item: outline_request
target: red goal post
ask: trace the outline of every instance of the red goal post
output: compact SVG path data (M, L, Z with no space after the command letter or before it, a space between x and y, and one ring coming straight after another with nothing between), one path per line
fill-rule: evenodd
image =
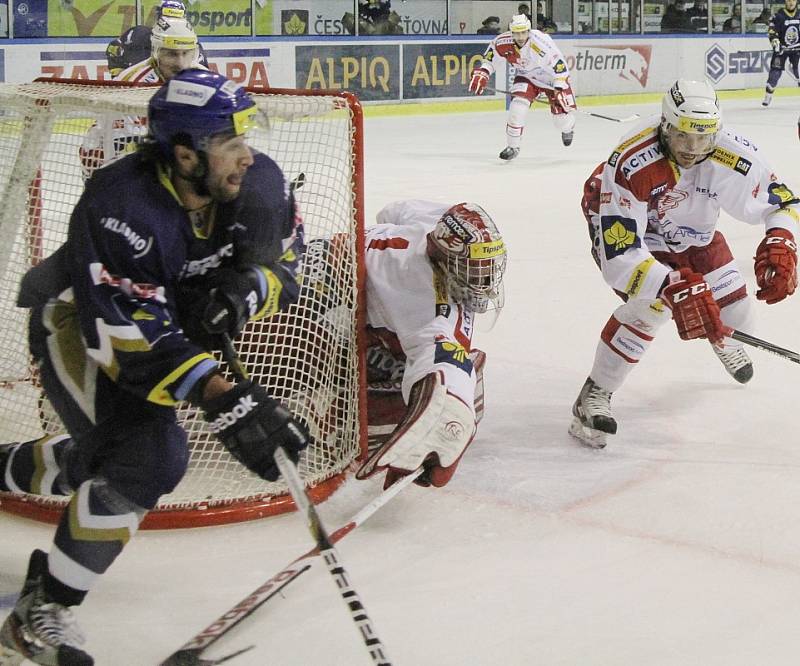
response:
M286 312L248 325L235 344L251 376L308 422L314 442L300 460L299 470L314 502L325 500L342 482L350 468L366 451L366 397L363 342L364 320L364 235L363 116L357 97L347 92L318 90L249 90L270 121L269 128L251 132L250 145L274 158L289 179L298 183L295 193L303 217L307 240L337 238L337 251L327 275L337 294L337 306L321 316L323 296L309 284L302 284L299 302ZM86 136L93 129L97 161L132 148L130 127L143 127L148 101L157 88L71 80L41 79L29 84L0 84L0 349L0 442L26 441L64 430L41 389L27 349L27 311L15 306L17 288L23 272L59 247L65 239L69 216L84 188ZM249 473L212 437L197 410L182 405L178 415L189 436L191 455L188 472L174 492L162 498L157 508L145 518L142 528L159 529L225 524L278 514L295 508L284 482L268 483ZM47 522L57 522L68 498L0 492L0 510Z

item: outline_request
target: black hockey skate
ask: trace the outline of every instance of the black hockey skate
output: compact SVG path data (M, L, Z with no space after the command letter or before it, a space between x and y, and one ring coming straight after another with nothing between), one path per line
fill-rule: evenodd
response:
M569 428L569 433L585 444L593 448L604 448L606 444L606 436L617 432L617 424L611 413L610 404L612 393L600 387L589 377L586 381L572 409L574 418Z
M47 567L47 553L37 549L31 555L25 582L15 607L0 629L0 666L17 666L27 659L34 663L49 666L93 666L94 659L77 646L85 642L69 608L54 602L48 598L43 589L43 582Z
M753 367L751 359L745 350L741 347L732 347L728 346L721 348L715 345L712 345L713 350L722 363L729 374L739 383L744 384L750 381L753 376Z
M562 142L564 146L570 146L573 140L574 135L574 131L570 131L568 132L562 132L561 134Z
M503 160L512 160L517 157L520 151L520 148L513 148L508 146L503 149L499 155L499 158Z

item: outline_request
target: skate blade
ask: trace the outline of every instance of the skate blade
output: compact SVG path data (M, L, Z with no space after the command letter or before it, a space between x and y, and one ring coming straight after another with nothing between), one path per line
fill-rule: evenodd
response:
M587 427L576 417L569 426L569 434L571 435L587 446L597 449L601 449L605 447L607 443L606 439L607 433Z

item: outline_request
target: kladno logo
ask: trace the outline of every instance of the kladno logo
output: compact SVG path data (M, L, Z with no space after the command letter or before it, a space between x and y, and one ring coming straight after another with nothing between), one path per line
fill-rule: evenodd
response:
M727 73L727 54L725 50L716 43L711 48L707 50L705 57L705 70L707 77L717 84Z

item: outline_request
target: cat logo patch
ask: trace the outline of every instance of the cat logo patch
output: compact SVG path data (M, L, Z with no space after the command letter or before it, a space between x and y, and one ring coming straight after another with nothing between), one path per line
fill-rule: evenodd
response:
M636 248L641 247L641 241L636 232L636 221L632 219L613 215L613 216L601 216L601 227L604 244L606 258L610 260L622 254L631 248Z
M554 66L554 70L556 74L560 74L566 71L566 66L565 64L562 60L558 60Z

